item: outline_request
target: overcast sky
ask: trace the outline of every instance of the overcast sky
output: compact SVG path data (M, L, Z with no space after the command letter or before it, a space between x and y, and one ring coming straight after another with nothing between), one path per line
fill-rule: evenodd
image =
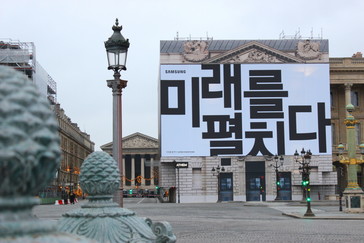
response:
M314 37L321 36L329 41L330 57L350 57L358 51L364 52L363 14L364 0L343 0L307 0L303 1L281 0L262 0L258 1L238 0L186 0L182 1L168 0L64 0L60 1L46 0L18 0L16 1L1 1L0 14L0 38L8 38L25 42L33 42L36 46L36 56L38 61L57 83L57 99L71 120L79 125L80 129L90 134L96 150L102 145L112 141L112 90L106 86L106 79L112 79L113 72L108 70L104 43L112 34L111 28L117 17L123 27L122 34L131 41L127 63L127 71L122 71L122 78L128 80L128 86L123 92L123 137L138 131L158 139L158 77L160 40L173 40L178 32L180 37L211 37L215 39L278 39L282 30L287 35L294 35L299 29L302 37L310 37L312 31Z

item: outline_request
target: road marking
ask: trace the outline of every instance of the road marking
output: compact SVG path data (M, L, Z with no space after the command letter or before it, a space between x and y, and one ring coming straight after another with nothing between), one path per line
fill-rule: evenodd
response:
M141 200L136 203L138 204L140 203L146 198L142 198Z

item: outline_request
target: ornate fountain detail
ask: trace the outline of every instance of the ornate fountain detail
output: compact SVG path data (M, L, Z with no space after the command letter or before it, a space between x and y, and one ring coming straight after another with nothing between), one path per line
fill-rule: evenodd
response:
M103 242L176 242L176 237L172 232L172 228L168 222L158 222L154 223L149 219L137 217L135 213L127 209L118 207L118 204L112 201L112 194L119 188L120 180L119 171L115 160L107 153L98 151L93 153L88 156L81 166L80 181L80 185L84 192L88 194L89 201L80 208L65 214L59 223L59 230L80 235Z
M40 95L34 84L23 74L8 67L0 66L0 242L81 242L92 242L81 237L67 234L56 233L56 225L47 221L41 221L32 215L31 210L34 205L39 204L39 200L33 196L52 179L59 165L61 155L58 134L58 125L46 97Z

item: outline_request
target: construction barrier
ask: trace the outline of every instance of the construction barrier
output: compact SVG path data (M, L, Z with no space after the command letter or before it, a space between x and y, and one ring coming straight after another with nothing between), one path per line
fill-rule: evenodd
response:
M66 200L56 200L54 205L65 205L65 201ZM67 203L66 204L71 204L70 201L70 199L67 199ZM76 203L78 203L78 201L76 197L74 201Z
M55 203L55 205L63 205L64 204L64 200L56 200Z

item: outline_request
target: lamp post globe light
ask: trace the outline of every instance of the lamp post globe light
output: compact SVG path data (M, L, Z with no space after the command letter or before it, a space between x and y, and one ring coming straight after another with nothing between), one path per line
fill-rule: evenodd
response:
M220 174L223 172L225 172L225 168L223 166L221 167L218 165L215 170L215 167L211 168L213 169L211 170L214 176L217 176L218 182L217 181L218 185L218 198L217 202L221 202L220 193Z
M281 200L280 193L281 185L279 173L279 168L284 166L283 165L284 159L282 155L281 156L275 155L274 158L274 162L276 163L269 165L271 166L275 169L276 181L276 196L275 200ZM278 163L279 161L279 165Z
M128 39L125 39L121 34L122 26L120 26L117 18L115 24L112 28L114 32L110 38L105 42L105 46L107 54L108 65L108 69L114 71L114 79L110 80L107 80L107 86L112 89L113 99L113 146L112 151L113 157L117 162L120 173L121 186L119 190L114 194L114 201L118 202L121 207L123 207L123 173L122 150L122 89L127 86L127 81L120 79L120 70L126 70L126 61L128 49L130 44Z
M300 164L299 170L301 170L302 176L302 182L301 184L304 192L306 196L307 208L306 212L303 216L315 216L311 209L310 185L310 177L309 179L310 171L311 167L310 166L311 158L312 154L310 150L305 151L303 147L299 155L296 149L294 155L296 163Z

